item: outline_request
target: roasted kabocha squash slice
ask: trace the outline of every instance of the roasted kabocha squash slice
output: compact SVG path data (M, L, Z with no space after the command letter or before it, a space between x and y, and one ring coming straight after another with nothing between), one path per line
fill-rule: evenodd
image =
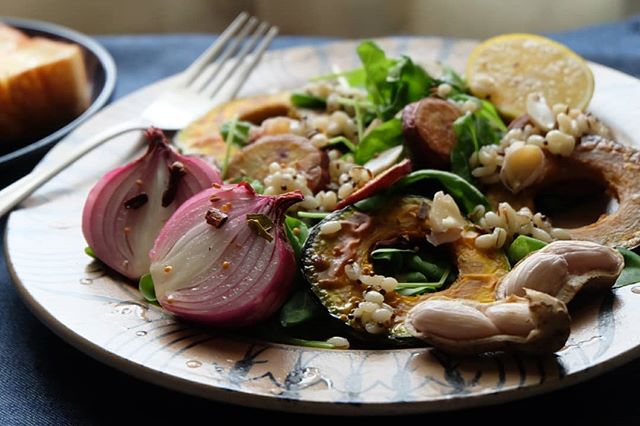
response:
M312 230L303 248L302 261L302 270L313 291L332 316L341 320L354 329L361 336L373 337L371 331L353 314L359 305L365 302L365 294L372 288L358 279L354 280L348 269L357 264L362 274L372 275L376 272L371 253L377 248L391 241L405 241L417 245L428 245L426 237L431 231L428 215L432 200L418 196L404 196L388 200L378 208L365 211L353 205L330 214ZM402 339L410 336L403 322L409 310L418 303L436 295L486 302L495 300L495 286L510 268L503 251L476 250L472 238L463 237L454 242L431 248L449 260L457 271L457 278L444 290L413 296L404 295L394 291L382 292L385 305L391 308L393 314L386 324L384 330L376 329L377 338ZM322 231L329 222L339 222L340 231L328 233Z

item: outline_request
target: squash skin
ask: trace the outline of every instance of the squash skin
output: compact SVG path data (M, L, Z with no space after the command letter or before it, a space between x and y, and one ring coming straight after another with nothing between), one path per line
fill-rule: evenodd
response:
M534 200L537 194L544 187L569 179L579 182L601 182L618 202L618 209L612 213L602 214L595 222L579 227L567 229L572 239L589 241L612 247L621 247L633 249L640 245L640 192L640 151L633 147L596 135L588 135L582 137L569 157L547 154L546 169L536 185L532 186L517 194L513 194L500 184L492 185L485 188L485 193L494 205L506 200L513 208L528 207L533 211L537 211Z
M575 161L585 166L601 177L608 187L609 191L618 199L619 207L615 212L601 216L596 222L582 227L569 230L572 239L590 241L613 247L619 246L630 249L640 246L640 191L640 152L636 149L618 142L593 135L582 138L571 157Z
M411 240L425 239L430 227L426 213L431 200L418 196L405 196L391 199L379 210L363 212L352 206L332 213L321 222L339 220L343 226L340 232L328 235L320 235L320 225L314 226L303 248L302 261L302 271L314 293L332 316L346 323L362 337L369 339L379 339L379 335L368 334L359 322L348 318L349 313L361 301L367 286L349 280L344 271L344 267L353 260L357 261L362 269L373 271L373 265L369 256L376 243L398 237L405 237ZM404 296L397 293L387 294L385 302L394 308L395 314L388 334L383 336L389 339L402 339L411 336L403 324L408 311L419 302L435 296L471 299L481 302L494 301L496 285L509 269L507 258L502 251L484 251L476 249L472 238L462 238L455 242L442 246L458 267L458 278L444 291L414 296Z

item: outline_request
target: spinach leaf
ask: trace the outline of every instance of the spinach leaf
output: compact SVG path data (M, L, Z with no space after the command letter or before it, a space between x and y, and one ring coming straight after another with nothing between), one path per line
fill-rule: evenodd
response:
M290 98L291 102L294 106L302 108L317 109L325 109L327 104L326 103L326 99L306 93L302 92L293 92Z
M363 164L375 157L375 155L388 149L403 144L402 124L399 118L394 118L381 124L366 135L359 143L355 152L355 162L359 164Z
M413 271L398 276L397 278L399 282L400 281L410 283L414 283L425 282L427 281L427 277L423 274L421 272Z
M613 286L613 289L640 282L640 256L633 251L619 247L617 249L623 256L625 265L623 270Z
M538 250L542 248L548 244L543 241L527 236L523 235L519 235L510 245L507 250L507 255L510 262L512 266L529 254Z
M471 213L477 205L483 205L487 210L491 210L491 206L486 197L473 185L458 175L446 171L427 169L413 172L398 181L392 188L392 190L398 190L417 182L426 179L437 179L447 191L463 209L467 214Z
M297 346L310 347L314 348L327 349L337 349L334 345L325 341L309 340L292 337L289 337L284 340L284 343Z
M254 190L256 193L263 194L265 189L264 184L258 179L251 179L249 182L251 186Z
M290 243L294 252L295 257L297 262L299 262L302 248L309 234L309 230L306 224L300 220L286 215L285 220L285 230Z
M220 132L224 140L240 146L244 146L247 142L249 135L250 130L255 126L251 123L246 121L234 120L229 120L221 125ZM233 137L228 140L230 133L233 133Z
M316 317L320 314L320 309L309 289L303 288L296 290L283 306L280 311L279 316L280 324L284 327L291 327L299 325L308 321Z
M154 284L153 280L150 274L145 274L140 278L138 287L140 292L145 299L149 302L153 303L157 303L157 298L155 293Z
M362 212L369 212L377 210L387 205L388 198L382 194L378 194L371 197L364 199L353 204L353 207Z
M419 295L426 292L435 291L442 287L445 283L451 271L450 269L446 269L442 274L440 278L437 282L402 282L398 283L395 291L402 295L407 296Z
M405 56L397 60L388 58L380 47L372 41L365 41L358 46L357 51L363 66L366 76L366 87L370 97L376 106L379 117L385 121L390 119L407 104L421 99L429 94L429 90L435 85L435 80L429 76L423 68L413 63L411 59Z
M473 153L478 151L482 146L499 143L506 129L505 124L499 116L496 109L490 102L483 100L464 94L459 94L452 97L452 99L460 101L472 101L478 103L479 107L475 112L466 114L460 117L454 122L453 127L456 137L456 144L452 150L451 155L451 168L454 173L462 177L471 183L473 180L469 163L469 159Z
M429 262L423 259L417 255L413 255L408 259L407 263L407 267L413 270L421 273L429 280L437 280L445 273L446 269L441 267L435 263Z
M326 349L335 349L335 346L325 341L317 340L310 340L298 338L289 335L289 331L281 325L277 318L272 318L271 320L259 323L253 330L260 337L269 341L275 341L291 345L302 346Z
M92 258L97 260L98 259L95 253L91 247L87 246L84 250L85 254Z

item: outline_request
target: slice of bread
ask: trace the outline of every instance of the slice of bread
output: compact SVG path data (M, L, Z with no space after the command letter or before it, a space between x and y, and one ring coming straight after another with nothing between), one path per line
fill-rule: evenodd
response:
M15 29L0 24L0 150L5 151L35 140L63 126L83 112L89 104L90 92L82 52L78 45L36 37L30 38Z
M18 30L8 26L0 23L0 54L3 54L12 50L15 50L19 44L28 40L28 37L22 32Z

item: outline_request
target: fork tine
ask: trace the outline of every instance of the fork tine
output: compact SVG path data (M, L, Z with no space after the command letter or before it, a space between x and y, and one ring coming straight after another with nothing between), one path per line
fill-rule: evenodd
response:
M248 17L249 16L247 12L241 12L234 20L220 35L213 44L198 57L183 73L183 81L185 86L191 84L207 65L212 62L212 61L227 44L229 39L233 36L239 27L244 24Z
M232 42L228 46L226 49L211 68L204 70L200 77L194 81L192 87L197 92L199 92L207 85L218 76L223 66L230 57L234 55L242 44L246 39L248 34L254 29L258 21L256 17L251 17Z
M261 59L267 49L279 31L278 26L272 26L265 37L259 45L254 55L248 64L243 68L238 77L233 83L227 99L230 100L236 97L237 94Z
M239 67L250 52L253 51L259 40L266 32L269 26L266 22L262 22L253 34L248 42L244 44L242 48L235 57L235 61L232 66L229 67L221 78L216 78L211 80L208 85L207 85L201 89L203 95L210 98L219 91L224 84L229 80L231 76Z

